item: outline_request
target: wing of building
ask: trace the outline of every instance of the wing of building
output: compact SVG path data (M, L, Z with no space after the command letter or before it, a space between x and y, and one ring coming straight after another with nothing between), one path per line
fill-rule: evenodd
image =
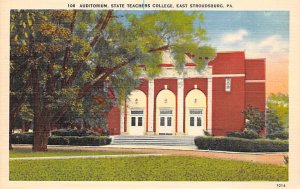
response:
M242 112L249 105L259 108L263 112L265 112L265 59L245 59L245 52L236 51L234 52L219 52L213 61L209 61L205 69L200 73L196 71L194 63L188 54L186 58L186 62L183 73L179 74L175 69L173 59L167 51L163 56L162 69L162 73L154 79L149 79L145 74L140 78L141 84L131 93L123 107L113 107L108 114L108 126L111 135L182 135L201 136L206 131L215 136L222 136L231 131L243 131L245 121Z

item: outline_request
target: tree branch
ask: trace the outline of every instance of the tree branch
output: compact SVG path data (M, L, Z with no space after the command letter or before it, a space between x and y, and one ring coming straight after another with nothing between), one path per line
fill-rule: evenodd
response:
M113 10L109 10L106 15L105 20L104 18L103 23L100 19L94 29L100 29L100 33L96 35L90 43L90 50L84 53L84 59L87 58L92 51L93 49L96 45L99 40L100 40L102 31L106 28L109 21L112 17ZM67 81L67 84L69 84L74 80L78 73L80 69L82 64L86 62L83 61L78 63L73 73Z
M66 75L67 63L69 59L71 53L70 50L71 52L71 47L72 37L70 37L70 38L67 42L63 63L62 72L65 76ZM74 11L71 23L69 27L70 33L71 31L71 36L72 36L76 20L77 11L75 9ZM66 77L62 79L62 84L61 82L62 88L66 83Z

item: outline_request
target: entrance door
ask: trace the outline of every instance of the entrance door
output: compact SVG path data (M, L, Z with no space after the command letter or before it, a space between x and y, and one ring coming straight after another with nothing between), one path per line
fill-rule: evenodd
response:
M159 127L160 125L159 131L159 135L172 135L173 133L174 123L173 114L173 110L171 109L160 109L160 119Z
M144 113L143 109L132 109L130 113L130 134L133 135L144 135L144 128L145 122L144 117Z
M196 130L200 129L201 126L202 128L203 112L202 114L203 110L201 109L190 109L189 114L190 119L189 120L190 125L189 123L189 125L191 130L197 129Z
M187 94L185 102L185 131L187 135L194 136L203 136L204 134L204 130L206 130L206 97L204 93L198 89L193 89Z

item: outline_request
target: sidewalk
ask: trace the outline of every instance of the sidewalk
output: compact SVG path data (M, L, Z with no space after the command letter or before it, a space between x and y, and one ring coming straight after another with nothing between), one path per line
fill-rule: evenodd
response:
M74 150L91 151L114 152L130 152L148 154L168 155L175 156L184 156L203 157L220 159L224 159L242 161L257 163L265 164L284 165L284 155L289 154L286 152L264 153L253 153L233 152L213 151L203 150L199 150L194 146L152 146L146 145L148 146L132 145L117 145L95 146L55 146L49 145L47 149L54 150ZM13 147L17 149L31 149L31 145L14 145Z
M112 158L129 157L142 157L159 156L167 156L164 154L125 154L123 155L95 155L77 156L58 156L40 157L31 157L13 158L9 158L9 160L41 160L66 159L87 159L104 158Z

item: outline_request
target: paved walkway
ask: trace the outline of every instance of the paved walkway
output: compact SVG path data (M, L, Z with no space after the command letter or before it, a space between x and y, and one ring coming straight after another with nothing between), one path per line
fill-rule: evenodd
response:
M76 156L58 156L40 157L31 157L13 158L9 158L9 160L45 160L62 159L85 159L102 158L111 158L128 157L142 157L159 156L164 156L167 154L125 154L123 155L94 155Z
M266 164L284 165L284 156L288 154L287 152L269 153L252 153L230 152L213 151L203 150L199 150L193 146L150 146L128 145L117 145L95 146L53 146L49 145L47 149L56 150L77 150L88 151L111 152L127 152L142 153L146 155L149 154L167 155L176 156L184 156L203 157L221 159L225 159L243 161ZM12 147L19 149L23 148L27 149L31 149L31 145L15 145Z

